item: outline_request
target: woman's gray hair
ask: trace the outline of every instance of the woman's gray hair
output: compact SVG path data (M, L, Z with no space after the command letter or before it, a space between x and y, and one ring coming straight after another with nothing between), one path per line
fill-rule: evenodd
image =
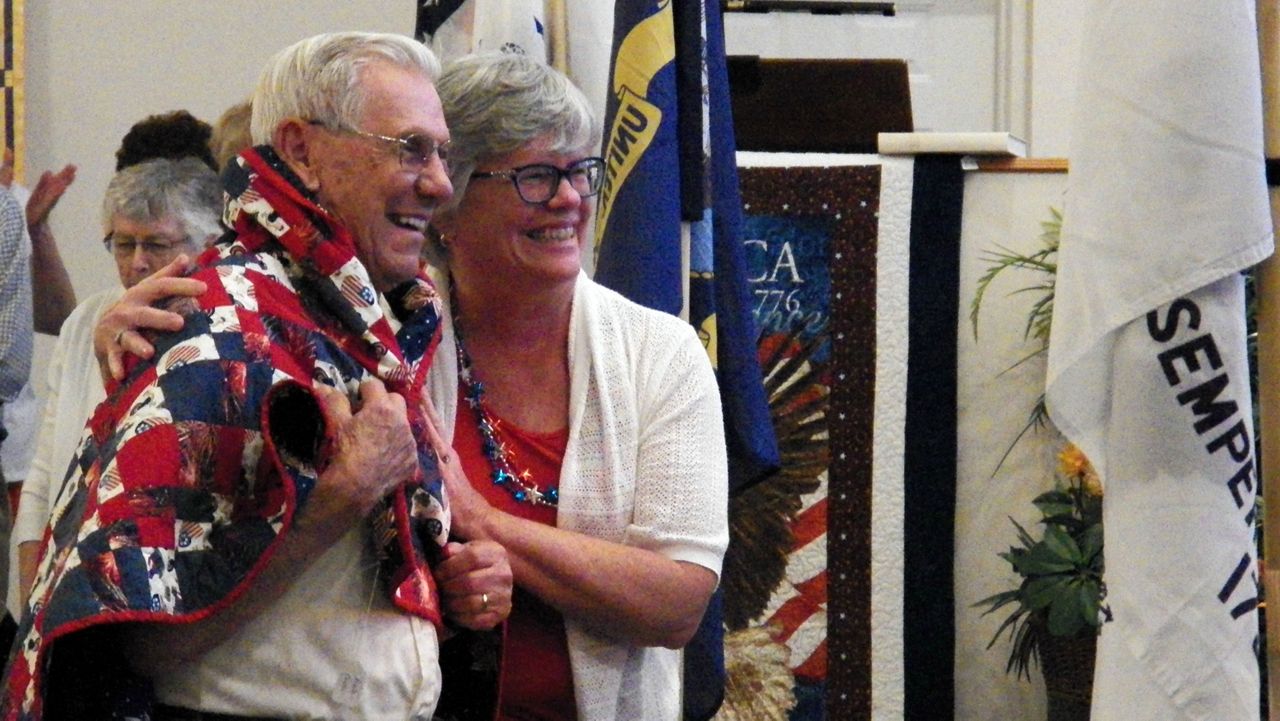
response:
M107 187L102 208L104 234L110 233L113 219L119 216L138 222L149 223L172 217L177 219L196 250L200 249L208 237L220 235L222 228L219 221L223 202L220 185L216 174L202 161L193 157L177 159L154 159L130 166L116 173Z
M579 152L592 147L600 140L600 125L587 98L567 77L544 63L519 53L481 53L462 57L447 66L436 84L450 132L449 164L454 193L450 206L456 206L463 196L472 173L481 161L516 151L531 141L545 136L550 138L550 151L557 153Z
M366 96L359 82L361 67L372 61L384 61L401 68L419 72L432 81L440 74L440 63L425 45L409 37L386 33L342 32L317 35L300 41L277 53L268 63L260 77L252 99L251 138L256 145L269 143L277 126L286 118L297 117L316 121L329 127L353 129L361 117Z

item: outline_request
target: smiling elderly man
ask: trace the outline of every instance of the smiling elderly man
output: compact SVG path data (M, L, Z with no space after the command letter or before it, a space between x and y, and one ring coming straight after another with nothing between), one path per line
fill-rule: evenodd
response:
M19 648L7 678L6 718L143 718L160 719L293 718L430 719L440 689L437 650L442 607L463 627L492 628L510 609L511 572L505 553L496 543L446 544L449 521L421 385L437 340L437 296L419 269L425 228L435 208L452 195L443 151L449 135L433 83L438 63L422 45L400 36L345 33L313 37L285 49L267 65L253 100L252 134L259 147L243 152L226 176L228 234L200 259L204 293L169 305L183 316L183 329L154 339L153 360L136 365L95 414L71 473L58 494Z

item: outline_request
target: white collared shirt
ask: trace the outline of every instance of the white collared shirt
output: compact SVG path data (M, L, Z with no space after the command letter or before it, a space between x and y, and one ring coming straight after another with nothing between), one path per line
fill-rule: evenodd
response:
M377 562L364 524L359 524L312 564L276 604L195 662L167 672L155 682L158 701L185 708L239 715L278 717L294 719L355 719L371 721L430 720L441 689L437 632L431 623L394 609L377 574Z

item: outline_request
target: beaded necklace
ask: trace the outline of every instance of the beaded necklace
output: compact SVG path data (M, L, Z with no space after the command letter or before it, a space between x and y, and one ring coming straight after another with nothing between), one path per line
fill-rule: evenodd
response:
M482 449L492 468L491 479L494 484L506 489L516 501L536 505L558 506L558 489L551 485L544 491L537 488L528 469L516 474L508 449L496 433L501 422L492 416L484 401L484 384L475 375L471 359L464 346L456 296L451 282L450 302L460 378L465 389L466 400L474 412L482 443Z

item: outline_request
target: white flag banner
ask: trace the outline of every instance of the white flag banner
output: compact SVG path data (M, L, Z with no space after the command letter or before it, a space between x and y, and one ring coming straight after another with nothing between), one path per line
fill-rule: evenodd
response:
M1259 718L1257 583L1253 531L1257 476L1247 362L1241 271L1268 256L1273 247L1262 151L1261 88L1253 0L1092 0L1084 37L1049 353L1046 399L1054 423L1090 457L1105 483L1104 517L1107 600L1115 619L1102 627L1094 686L1093 721L1249 720Z
M446 60L471 53L499 51L523 53L546 61L548 54L548 44L546 28L546 16L543 0L466 0L428 37L429 45L441 59Z
M612 53L614 10L614 2L584 2L569 0L562 0L565 12L567 74L584 93L592 104L598 118L604 119L606 110L606 101L610 93L609 75Z
M610 2L571 2L564 0L426 0L420 3L417 28L423 39L444 62L470 53L499 50L520 52L549 61L559 52L563 59L562 69L589 99L598 118L604 118L612 49L614 4Z

